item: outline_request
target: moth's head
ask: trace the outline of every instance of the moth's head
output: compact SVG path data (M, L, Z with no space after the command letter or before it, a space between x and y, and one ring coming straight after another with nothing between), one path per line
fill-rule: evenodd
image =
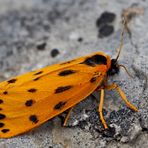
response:
M119 73L120 69L119 67L120 67L116 59L112 59L111 61L111 65L107 73L108 76L112 76Z
M133 76L128 72L127 68L123 65L118 64L117 57L116 59L112 59L111 61L111 65L108 71L107 70L107 75L110 76L112 76L119 73L120 69L120 67L124 68L126 72L129 76L133 78Z

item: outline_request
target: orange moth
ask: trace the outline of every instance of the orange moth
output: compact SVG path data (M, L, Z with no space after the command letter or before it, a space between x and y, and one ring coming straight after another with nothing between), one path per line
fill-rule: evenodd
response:
M122 39L120 45L120 49L118 55L116 59L112 59L107 55L102 52L97 52L91 55L86 56L78 58L74 60L63 63L57 64L50 66L31 72L12 78L6 81L0 83L0 138L6 138L15 136L28 131L38 126L48 120L54 117L67 110L69 110L64 122L65 126L68 118L73 107L88 96L95 91L101 91L100 102L98 109L99 114L103 125L106 130L108 127L103 117L102 111L104 99L104 90L116 89L128 107L137 112L137 108L128 101L123 91L119 88L117 84L108 84L107 81L108 77L115 74L119 73L119 67L124 65L119 65L117 61L119 54L121 50L123 37L123 32L122 34Z

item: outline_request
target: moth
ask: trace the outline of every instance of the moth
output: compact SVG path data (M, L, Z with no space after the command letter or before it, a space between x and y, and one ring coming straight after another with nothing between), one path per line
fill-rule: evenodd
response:
M105 129L109 128L103 116L102 111L104 99L104 90L116 89L119 94L128 107L132 109L133 111L137 111L138 109L128 101L124 93L117 84L108 84L107 80L109 77L119 73L120 66L124 65L119 65L117 60L119 56L122 45L121 41L120 49L118 55L116 59L111 59L109 56L102 52L97 52L91 55L86 56L62 63L50 66L34 71L15 77L0 83L0 138L6 138L15 136L26 132L40 125L46 121L58 115L67 110L69 110L64 122L64 125L66 125L71 112L74 106L83 100L93 92L96 91L101 91L100 102L98 109L99 115L103 125Z

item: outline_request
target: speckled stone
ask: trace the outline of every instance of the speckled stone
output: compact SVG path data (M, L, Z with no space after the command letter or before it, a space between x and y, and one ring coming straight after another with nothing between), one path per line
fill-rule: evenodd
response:
M131 147L139 147L148 148L148 132L148 90L147 86L148 66L148 41L148 8L147 1L131 0L114 0L110 1L102 0L78 0L27 0L23 1L17 0L0 0L0 79L1 81L16 75L56 63L65 61L84 55L98 51L104 52L114 58L115 58L120 42L120 37L122 28L121 21L121 16L122 10L131 7L137 7L144 8L144 14L135 16L130 22L129 26L131 33L131 37L126 32L124 39L124 45L118 62L126 66L134 77L133 79L128 77L124 70L121 70L120 74L114 77L110 78L110 83L113 82L117 83L124 91L128 99L140 110L135 113L126 107L124 103L119 96L116 91L106 91L104 106L104 116L107 122L110 127L110 131L105 131L99 119L97 109L99 101L100 93L95 91L94 95L95 97L90 96L75 107L70 117L66 127L62 127L61 123L65 113L47 122L41 126L29 132L11 139L0 139L0 147L3 148L31 148L65 148L104 148L108 147L111 148L120 147L124 148ZM98 38L98 29L96 26L96 21L104 11L110 11L116 14L116 19L111 24L114 28L114 32L109 36L102 38ZM51 56L52 49L60 49L59 55L52 58Z

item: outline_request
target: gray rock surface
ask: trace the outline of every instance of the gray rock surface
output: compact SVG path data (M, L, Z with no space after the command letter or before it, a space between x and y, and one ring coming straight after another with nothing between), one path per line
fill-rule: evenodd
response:
M148 0L114 0L110 1L106 0L29 0L22 1L18 0L0 0L0 79L1 81L13 76L49 65L98 51L102 51L108 54L112 57L116 56L117 49L120 43L120 36L122 28L121 21L121 14L123 10L132 7L138 7L144 9L144 13L135 17L130 21L129 25L132 35L125 34L124 45L119 61L121 63L127 67L134 77L133 79L129 78L127 74L121 70L120 74L112 78L111 77L111 82L116 82L124 91L131 102L140 110L136 113L133 112L124 105L116 91L112 91L106 92L104 110L105 118L108 124L112 127L110 131L104 131L99 119L97 111L97 105L99 101L99 92L93 94L97 99L91 96L77 105L73 111L66 128L61 126L61 122L63 118L64 114L61 115L47 122L41 126L25 134L9 139L0 139L0 148L85 148L102 148L106 147L111 148L127 148L131 147L136 148L140 147L144 148L148 148L148 90L147 86L148 64L148 19ZM98 37L98 29L96 26L96 21L105 10L116 14L116 18L111 24L114 28L114 32L109 36L101 38ZM53 49L58 49L59 53L52 50Z

